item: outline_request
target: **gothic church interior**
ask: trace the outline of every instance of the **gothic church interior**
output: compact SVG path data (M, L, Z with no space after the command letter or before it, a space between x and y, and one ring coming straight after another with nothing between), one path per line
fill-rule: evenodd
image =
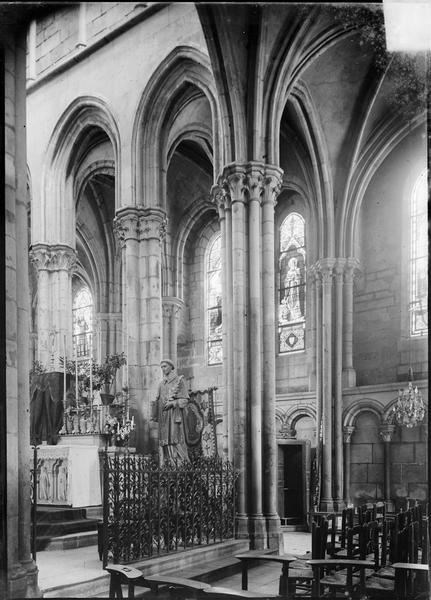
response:
M383 4L98 2L92 3L27 3L27 7L3 7L3 80L5 116L5 333L6 395L1 409L3 483L2 570L10 597L38 596L37 566L30 553L30 402L29 373L35 361L48 370L63 372L61 357L102 361L104 356L124 353L127 362L119 367L111 387L113 395L126 387L134 426L133 443L138 453L149 453L157 447L157 427L149 419L160 379L160 360L170 358L192 391L213 389L214 436L211 450L234 464L238 472L236 534L256 548L275 548L282 524L306 524L310 510L330 511L382 500L394 511L414 500L428 503L428 353L427 151L426 52L386 51ZM411 381L414 410L399 403L399 391L407 390Z

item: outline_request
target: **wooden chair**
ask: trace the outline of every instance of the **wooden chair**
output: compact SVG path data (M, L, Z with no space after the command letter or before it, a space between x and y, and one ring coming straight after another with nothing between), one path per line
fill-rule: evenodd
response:
M312 585L314 576L313 571L309 564L310 559L326 559L328 530L329 526L327 519L319 519L320 526L316 521L312 521L312 544L311 555L305 559L300 559L290 564L288 583L289 595L293 598L299 589L305 595L312 595Z

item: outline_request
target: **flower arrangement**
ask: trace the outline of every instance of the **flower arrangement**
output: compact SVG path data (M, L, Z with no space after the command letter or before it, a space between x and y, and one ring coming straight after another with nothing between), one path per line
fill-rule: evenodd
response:
M135 428L134 415L130 420L129 413L129 400L128 387L126 386L122 388L122 392L116 394L115 401L112 406L116 406L116 415L108 414L105 421L104 429L104 433L109 436L111 444L109 445L122 446L128 445L130 434Z
M91 362L91 367L92 383L93 389L99 389L104 388L107 394L109 393L119 368L128 362L123 352L105 356L105 361L102 363ZM77 366L74 360L66 360L66 371L75 376L77 371L79 386L81 394L85 390L90 389L90 360L87 359L78 361Z

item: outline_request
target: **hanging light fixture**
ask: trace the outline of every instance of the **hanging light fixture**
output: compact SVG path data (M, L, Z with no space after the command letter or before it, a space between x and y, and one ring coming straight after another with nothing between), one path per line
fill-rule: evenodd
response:
M410 428L417 426L423 421L425 414L425 408L421 392L418 390L417 386L413 388L413 376L412 367L409 370L409 380L408 388L403 391L399 390L398 398L393 409L394 417L396 424Z

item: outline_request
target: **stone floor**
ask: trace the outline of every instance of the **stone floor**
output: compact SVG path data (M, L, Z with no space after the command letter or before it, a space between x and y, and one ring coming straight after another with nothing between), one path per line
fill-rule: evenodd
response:
M45 598L70 597L63 589L72 584L82 584L75 589L76 597L98 598L107 596L105 592L101 596L100 588L107 589L106 582L106 574L99 559L96 545L77 549L39 552L36 558L37 565L39 569L39 586ZM280 565L271 563L266 563L249 570L249 590L264 591L270 593L277 593L280 570ZM284 553L303 554L311 549L311 534L303 532L283 532ZM241 589L241 576L239 572L211 583L214 586L223 586ZM150 591L139 595L146 598L151 598ZM162 598L159 593L158 598Z

